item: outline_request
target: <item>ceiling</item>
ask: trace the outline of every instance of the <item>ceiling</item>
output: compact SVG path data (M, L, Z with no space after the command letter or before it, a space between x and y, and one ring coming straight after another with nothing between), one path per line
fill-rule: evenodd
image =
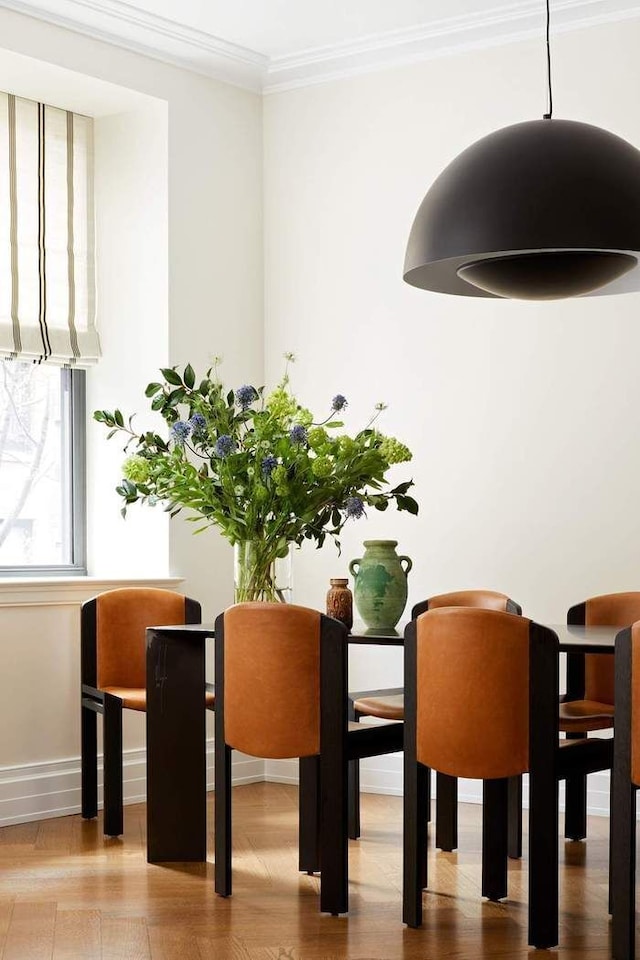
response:
M542 34L544 19L544 0L381 0L0 0L0 6L43 19L100 39L251 89L271 92L393 65ZM640 0L551 0L552 24L555 31L640 16Z

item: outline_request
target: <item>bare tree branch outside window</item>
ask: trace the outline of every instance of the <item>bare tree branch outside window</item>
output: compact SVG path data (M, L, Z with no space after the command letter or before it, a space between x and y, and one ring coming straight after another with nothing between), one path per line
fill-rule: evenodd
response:
M0 565L55 564L69 562L61 553L63 549L64 492L61 488L63 447L61 425L62 401L60 368L12 361L0 361Z

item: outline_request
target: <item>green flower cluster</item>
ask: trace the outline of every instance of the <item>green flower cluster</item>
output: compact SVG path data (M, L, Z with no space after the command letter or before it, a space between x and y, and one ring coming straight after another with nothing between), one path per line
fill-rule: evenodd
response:
M126 458L123 464L122 469L124 478L134 483L145 483L149 480L151 471L149 460L143 456L134 454Z
M389 466L412 459L409 449L397 439L385 436L371 425L385 405L379 404L370 423L352 437L343 432L343 423L334 416L348 404L341 394L329 405L327 418L319 421L292 394L287 373L271 394L247 384L226 392L214 367L200 381L189 364L181 371L174 367L161 370L162 379L145 388L153 410L160 414L168 427L166 436L153 432L138 433L120 411L97 410L93 417L109 429L109 436L124 434L127 440L122 482L116 489L124 502L122 513L133 503L162 503L173 516L185 508L191 520L200 521L200 529L215 525L231 543L258 541L270 543L280 551L283 544L311 539L321 546L328 535L335 540L349 517L359 518L367 506L384 511L392 501L398 509L416 514L419 506L407 493L413 481L406 481L388 490L387 473Z
M380 449L381 455L385 457L390 464L395 464L412 460L412 454L408 447L393 437L384 437L380 445Z

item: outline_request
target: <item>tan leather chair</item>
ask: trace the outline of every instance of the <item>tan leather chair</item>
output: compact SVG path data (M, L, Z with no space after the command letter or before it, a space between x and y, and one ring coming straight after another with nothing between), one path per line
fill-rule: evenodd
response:
M464 607L490 609L521 615L522 607L502 593L488 590L465 590L436 595L415 605L411 614L412 620L427 610L443 607ZM438 772L437 779L436 823L436 846L446 851L455 850L458 844L457 817L457 779ZM363 715L388 720L402 720L404 716L404 696L402 688L397 688L350 695L352 701L353 719L357 722ZM522 778L515 778L510 785L509 812L510 833L509 854L513 857L521 857L522 835ZM360 836L359 789L359 770L355 761L350 772L350 838L356 839ZM430 808L430 796L427 800L427 808Z
M615 734L611 823L612 838L611 901L613 918L612 929L612 960L635 960L636 902L636 852L637 842L636 795L640 782L640 621L618 633L615 649L615 684L616 730Z
M529 854L529 943L538 948L554 947L558 941L558 781L577 771L606 769L612 758L611 739L560 741L558 710L559 643L556 633L527 619L492 610L457 608L431 609L410 623L405 633L405 694L403 920L412 927L422 923L422 889L427 882L427 826L423 813L429 770L434 768L451 776L483 779L483 841L482 894L494 901L507 895L507 827L506 816L508 779L530 773Z
M560 706L560 729L568 739L586 736L591 732L612 728L614 724L614 658L607 654L588 654L584 656L573 654L567 658L567 692ZM567 623L571 625L606 626L625 627L640 619L640 590L592 597L570 608L567 615ZM577 776L567 780L565 808L565 836L569 839L578 840L586 838L587 776Z
M103 714L103 763L104 833L110 837L123 833L122 710L146 711L146 627L201 622L201 604L172 591L149 588L124 588L105 592L84 603L81 612L81 769L82 817L88 819L98 816L97 737L97 713ZM206 696L207 708L214 709L213 688L210 684Z
M300 840L306 845L318 844L317 856L312 849L311 858L321 864L321 910L336 915L348 910L347 819L348 762L352 759L402 750L403 723L396 723L374 727L347 723L347 627L313 610L291 604L245 603L231 607L215 621L216 714L215 753L215 890L224 897L232 892L231 849L231 749L262 758L301 758L301 801L305 795L316 809L309 810L301 803ZM301 849L301 868L307 869ZM319 783L319 793L312 788Z

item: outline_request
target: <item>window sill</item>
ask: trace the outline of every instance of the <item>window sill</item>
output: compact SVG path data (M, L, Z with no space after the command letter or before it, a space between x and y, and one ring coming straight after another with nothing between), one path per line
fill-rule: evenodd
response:
M77 605L103 591L123 587L153 587L171 589L176 589L184 582L184 578L177 577L121 578L107 578L88 576L75 576L73 577L16 577L0 579L0 608L27 606Z

